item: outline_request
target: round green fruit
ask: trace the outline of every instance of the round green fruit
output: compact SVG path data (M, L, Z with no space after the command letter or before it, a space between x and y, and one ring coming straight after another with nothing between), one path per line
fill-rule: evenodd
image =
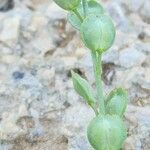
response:
M126 129L123 122L120 118L120 117L115 115L111 116L109 115L105 115L107 116L98 116L91 121L88 127L87 134L88 135L88 139L90 143L95 150L120 150L121 147L123 143L126 138Z
M87 48L91 49L93 51L99 51L97 52L101 53L105 51L111 47L114 41L115 37L115 28L113 23L111 19L111 18L104 14L99 15L95 14L91 14L93 15L89 15L83 22L81 26L80 32L81 30L81 35L82 39L85 44Z
M68 11L76 9L80 2L80 0L54 0L56 4L60 6L62 8L66 10L70 10Z

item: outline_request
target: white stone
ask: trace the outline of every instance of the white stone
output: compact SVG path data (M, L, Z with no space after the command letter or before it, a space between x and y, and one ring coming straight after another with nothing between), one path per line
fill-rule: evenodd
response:
M0 61L7 64L12 64L13 63L14 64L18 62L19 58L19 57L15 55L9 55L11 54L7 55L3 55L1 56L0 54Z
M48 19L41 14L43 13L35 13L32 18L32 20L31 24L28 28L28 30L32 32L36 32L37 30L45 28L48 22Z
M141 43L136 43L134 47L140 51L148 53L150 53L150 43L146 43L140 42Z
M123 9L119 3L114 1L115 2L110 3L108 6L108 8L107 8L110 15L114 20L114 22L118 28L119 28L124 31L128 31L129 29L129 25L127 17L126 18L125 13Z
M1 122L0 123L0 135L1 139L6 140L10 139L13 140L10 138L14 138L18 136L23 133L23 130L19 128L16 124L17 118L18 120L18 115L14 113L6 113L2 115L4 116L3 117Z
M28 112L27 107L25 104L21 104L19 108L18 113L19 117L21 117L28 116Z
M119 57L119 54L117 50L115 49L111 49L107 51L106 51L103 56L102 59L104 63L114 63L114 65L117 61Z
M17 44L19 36L20 22L19 18L15 17L11 18L9 18L4 20L3 24L3 28L0 34L0 41L7 45L12 47Z
M129 68L134 66L138 66L140 65L145 61L146 57L143 53L139 51L134 48L128 48L123 50L122 50L119 55L119 65L123 66L121 67Z
M45 52L55 49L55 45L54 45L51 37L47 30L43 29L42 31L39 31L38 36L37 36L31 41L31 45L35 51L36 51L42 54L43 56L45 53Z
M39 70L38 73L39 78L43 81L43 83L49 86L53 83L55 83L55 68L43 68Z
M77 61L77 58L73 56L71 57L65 56L60 59L64 62L64 63L67 68L70 68L74 66Z
M66 12L64 11L57 5L53 2L51 5L50 4L45 13L46 16L52 20L60 19L64 19L66 16Z

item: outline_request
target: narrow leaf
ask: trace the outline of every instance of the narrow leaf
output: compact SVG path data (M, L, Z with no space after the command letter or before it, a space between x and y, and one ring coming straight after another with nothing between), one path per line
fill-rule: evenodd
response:
M85 99L90 106L93 106L95 101L96 101L95 99L93 90L89 83L84 79L81 77L76 73L75 74L72 70L72 76L74 88L79 95Z

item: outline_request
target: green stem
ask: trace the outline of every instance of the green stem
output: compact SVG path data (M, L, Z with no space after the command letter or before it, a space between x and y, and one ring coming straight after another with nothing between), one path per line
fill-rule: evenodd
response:
M95 76L96 84L97 95L99 108L100 110L99 109L100 114L105 114L104 98L103 93L102 79L101 75L102 77L102 64L101 59L102 55L97 52L93 51L92 52L92 56L94 71Z
M91 107L95 113L95 114L97 117L99 113L96 107L95 106L91 106Z
M87 16L88 6L87 0L82 0L82 3L84 15L85 18Z
M77 9L73 11L80 20L82 23L83 21L83 19L80 14L77 10Z

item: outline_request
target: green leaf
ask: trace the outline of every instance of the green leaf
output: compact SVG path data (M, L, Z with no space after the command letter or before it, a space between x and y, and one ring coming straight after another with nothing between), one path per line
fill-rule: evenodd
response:
M66 10L72 10L76 9L80 2L80 0L54 0L57 5Z
M86 80L81 77L76 73L75 74L72 70L72 76L74 88L78 94L84 98L90 106L93 106L96 100L95 99L92 87L90 85Z
M125 126L122 120L119 116L115 115L100 115L96 117L90 122L90 123L87 130L88 139L90 143L95 150L120 150L125 139L126 139L127 135L126 127Z
M108 96L106 100L106 113L111 115L113 114L120 115L118 116L122 117L124 113L127 106L128 98L127 92L121 88L116 88L118 89L115 89L112 91L111 92Z
M103 8L98 2L91 0L88 2L88 15L96 13L94 14L102 14L104 13L104 9ZM73 27L79 30L80 30L80 27L82 23L79 18L78 18L74 12L70 12L68 15L68 20ZM84 14L81 2L79 6L78 6L77 10L83 19L84 19Z

